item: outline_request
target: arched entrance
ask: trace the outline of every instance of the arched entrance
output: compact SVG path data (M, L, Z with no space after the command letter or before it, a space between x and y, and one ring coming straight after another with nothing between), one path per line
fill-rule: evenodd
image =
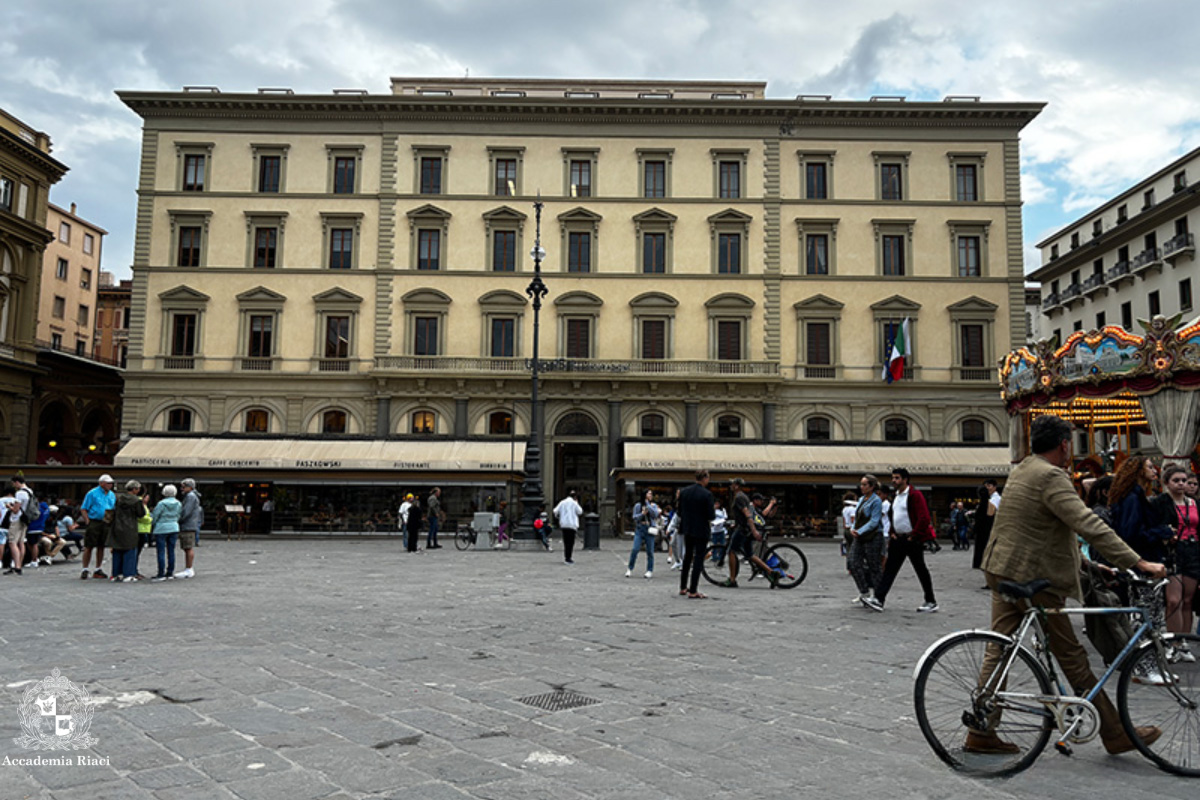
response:
M53 400L44 406L38 416L37 449L37 463L76 464L76 448L78 443L75 435L74 417L68 406L60 400Z
M600 428L595 419L585 412L573 411L563 416L554 427L554 471L553 494L547 501L551 508L572 489L576 490L581 504L587 512L598 511L599 486Z

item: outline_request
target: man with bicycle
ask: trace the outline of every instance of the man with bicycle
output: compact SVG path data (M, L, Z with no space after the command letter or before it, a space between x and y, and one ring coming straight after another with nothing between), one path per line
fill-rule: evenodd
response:
M729 578L720 585L729 588L736 588L739 565L739 555L746 558L766 575L773 588L778 582L779 575L765 563L754 551L754 543L762 541L763 535L755 521L756 513L755 506L744 491L744 480L737 477L731 480L731 487L735 493L730 513L736 524L730 542L728 561L729 569Z
M1083 602L1079 581L1080 558L1076 532L1118 569L1134 568L1157 578L1165 576L1165 566L1143 560L1077 496L1070 478L1072 426L1055 415L1038 416L1031 425L1031 454L1013 469L1007 484L1004 502L996 513L994 527L981 563L992 594L992 630L1009 636L1017 630L1025 610L1025 604L1006 597L997 589L1001 581L1027 582L1038 579L1048 579L1050 587L1034 596L1031 601L1048 609L1064 607L1067 596ZM1069 616L1049 614L1044 623L1050 648L1074 690L1083 696L1098 683L1089 666L1087 653L1076 637ZM1123 730L1117 710L1103 691L1093 701L1101 717L1100 736L1109 754L1125 753L1135 748ZM964 750L975 753L1008 754L1019 752L1019 748L995 734L996 720L987 731L968 729ZM1158 739L1162 732L1157 726L1137 727L1138 735L1147 745ZM989 652L982 665L985 676L995 669L1000 654Z

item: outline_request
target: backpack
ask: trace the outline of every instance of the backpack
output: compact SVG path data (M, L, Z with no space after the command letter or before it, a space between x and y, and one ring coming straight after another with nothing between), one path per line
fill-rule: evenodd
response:
M28 501L20 513L20 521L27 527L38 520L41 515L40 504L32 489L26 485L24 489L29 496Z

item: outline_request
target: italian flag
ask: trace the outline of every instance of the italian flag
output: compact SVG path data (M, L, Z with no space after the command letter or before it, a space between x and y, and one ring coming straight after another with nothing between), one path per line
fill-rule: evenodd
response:
M911 359L910 324L910 319L906 318L895 335L891 346L888 360L884 367L882 378L889 384L903 378L906 362Z

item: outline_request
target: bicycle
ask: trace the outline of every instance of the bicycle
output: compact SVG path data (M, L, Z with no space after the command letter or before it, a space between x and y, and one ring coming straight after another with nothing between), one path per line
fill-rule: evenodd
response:
M778 578L773 588L790 589L796 587L805 580L808 570L808 562L803 552L795 544L783 543L768 546L769 529L763 529L761 541L757 542L755 554L775 572ZM730 578L727 559L740 557L731 550L730 543L708 545L702 564L702 573L705 579L716 586ZM740 563L739 580L744 575L747 582L764 573L754 562L745 559Z
M1051 585L1044 579L1023 583L1004 581L997 586L1001 594L1031 603L1012 637L987 630L966 630L947 635L930 646L915 667L914 706L921 731L938 757L955 769L979 776L1006 776L1031 767L1057 729L1056 750L1070 756L1072 744L1088 742L1099 735L1100 717L1092 701L1119 669L1116 703L1125 733L1140 752L1163 770L1184 776L1200 776L1200 667L1185 653L1200 648L1200 636L1165 632L1163 594L1167 579L1155 582L1129 575L1123 577L1142 597L1131 607L1048 609L1030 602L1033 596ZM1082 615L1130 615L1141 620L1131 639L1095 685L1084 697L1074 696L1056 670L1042 625L1051 614ZM995 733L1014 746L1014 752L984 754L965 751L967 730ZM1156 725L1163 734L1148 744L1135 733L1137 726Z
M511 537L503 530L490 529L483 531L478 531L469 523L460 523L457 528L455 536L455 546L460 551L470 549L475 547L481 534L487 537L490 549L511 549Z

